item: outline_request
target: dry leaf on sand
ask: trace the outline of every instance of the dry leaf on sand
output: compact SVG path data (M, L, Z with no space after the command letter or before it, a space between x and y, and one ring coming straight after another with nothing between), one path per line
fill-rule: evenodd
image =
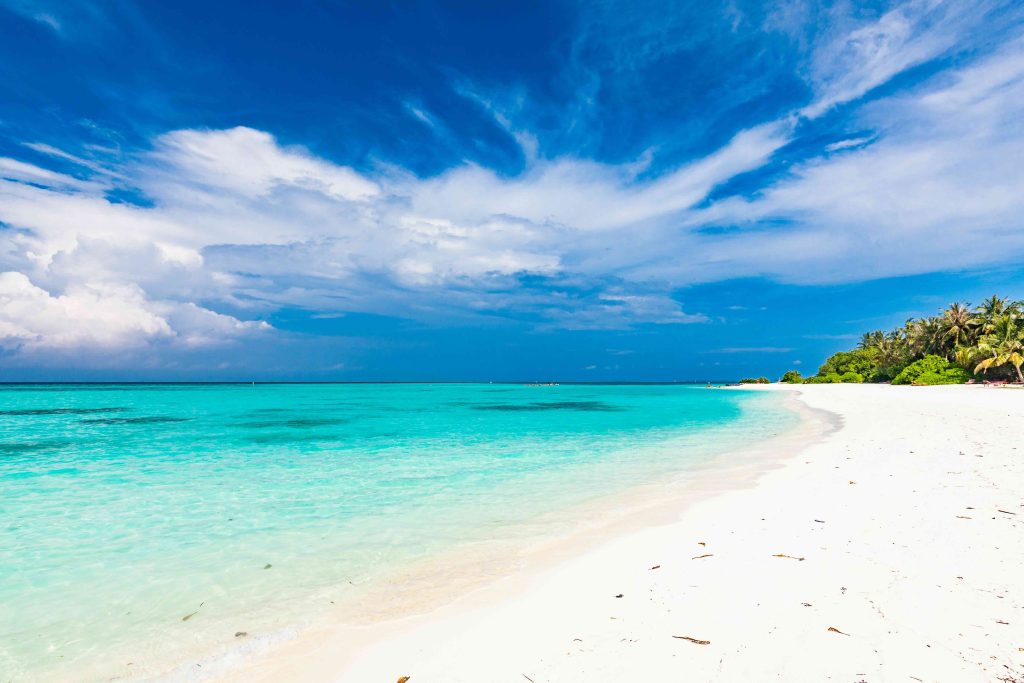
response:
M673 638L678 639L685 640L697 644L701 645L705 645L710 644L710 640L702 640L687 636L672 636Z

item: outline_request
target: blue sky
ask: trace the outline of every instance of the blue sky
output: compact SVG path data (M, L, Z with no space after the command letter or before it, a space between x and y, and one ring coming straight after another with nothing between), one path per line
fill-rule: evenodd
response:
M0 0L0 375L3 379L698 380L814 369L830 352L851 346L862 331L893 326L957 300L976 301L992 293L1024 297L1024 4L1012 2L546 3L190 3Z

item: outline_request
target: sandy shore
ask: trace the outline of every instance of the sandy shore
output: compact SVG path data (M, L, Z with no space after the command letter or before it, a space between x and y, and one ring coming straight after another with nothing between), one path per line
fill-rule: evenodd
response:
M680 680L693 681L1024 681L1024 390L973 387L912 388L883 386L819 385L800 387L800 402L839 418L839 425L803 447L785 441L733 475L732 485L714 484L657 513L657 523L611 525L600 540L569 542L552 554L558 561L529 565L419 616L363 626L341 625L301 637L226 677L230 681L394 681L408 675L410 683Z

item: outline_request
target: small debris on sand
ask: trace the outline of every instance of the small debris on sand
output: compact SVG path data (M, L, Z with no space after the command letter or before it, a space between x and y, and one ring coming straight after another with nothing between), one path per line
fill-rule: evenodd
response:
M845 633L834 627L830 626L827 630L828 632L832 632L843 635L849 636L849 634Z
M803 557L798 557L780 553L771 555L774 557L781 558L792 559L803 562L806 559Z
M685 640L691 642L695 644L704 645L710 644L710 640L704 640L691 637L687 636L675 636L674 634L673 638L678 639Z
M205 603L205 602L200 603L199 608L195 611L182 617L182 622L187 621L198 613Z
M701 559L714 556L712 555L714 554L705 554L701 555L695 556L691 558L692 560Z

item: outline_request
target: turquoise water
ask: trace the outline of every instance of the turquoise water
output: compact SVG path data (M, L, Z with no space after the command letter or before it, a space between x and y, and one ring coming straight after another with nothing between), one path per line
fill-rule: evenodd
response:
M727 449L777 432L796 420L773 395L672 385L566 385L550 387L461 384L313 385L0 385L0 680L104 680L155 673L206 648L231 647L239 630L250 638L301 622L346 593L409 563L474 542L533 533L545 515L675 473Z

